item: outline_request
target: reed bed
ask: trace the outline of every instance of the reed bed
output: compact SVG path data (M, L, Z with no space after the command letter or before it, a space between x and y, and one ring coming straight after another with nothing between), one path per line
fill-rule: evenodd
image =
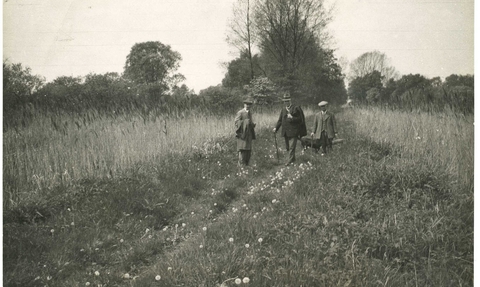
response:
M142 162L159 159L170 153L186 154L196 151L222 149L226 142L234 139L234 114L218 116L189 112L173 115L158 116L148 119L139 115L131 116L105 117L94 111L81 116L61 115L39 115L35 121L27 127L4 132L3 152L4 179L4 204L18 205L20 200L31 199L39 190L50 189L60 185L67 185L75 181L88 178L114 177L135 165ZM269 109L253 115L259 129L271 124L277 118L278 110ZM213 139L224 139L219 142L213 143Z
M344 112L344 116L353 122L358 135L367 137L380 144L394 145L402 150L401 161L413 161L429 169L445 172L455 178L458 183L467 190L473 191L474 163L474 132L473 115L467 116L447 112L434 114L423 112L414 113L399 111L388 111L376 108L365 108L361 109L350 109Z

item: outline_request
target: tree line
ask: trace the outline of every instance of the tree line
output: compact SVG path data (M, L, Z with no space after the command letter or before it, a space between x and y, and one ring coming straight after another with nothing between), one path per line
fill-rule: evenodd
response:
M410 74L401 76L389 62L388 58L385 54L378 51L372 52L364 53L350 64L348 92L348 96L354 103L362 105L373 105L410 111L416 111L420 110L430 112L439 112L447 110L459 113L470 114L474 112L474 75L461 75L453 74L445 78L444 82L440 77L435 77L430 79L420 74Z
M473 76L452 75L443 81L439 78L428 79L420 75L400 76L384 54L377 51L365 53L347 65L343 59L337 59L329 44L330 36L326 29L332 18L332 11L326 7L324 0L237 0L234 4L225 40L238 52L236 58L224 64L225 76L218 85L209 87L197 93L184 84L185 77L177 72L182 58L180 54L167 45L158 41L135 43L126 57L123 73L89 74L81 77L61 76L47 83L44 77L33 74L30 68L18 63L3 62L3 78L4 130L11 126L28 124L38 112L82 114L90 110L112 116L134 112L146 117L186 110L199 109L211 112L231 112L241 106L244 95L251 92L259 106L270 106L278 102L284 92L289 92L295 101L303 105L315 104L322 100L335 104L343 104L349 98L357 104L389 106L393 108L437 110L447 107L467 113L473 112ZM348 93L344 81L348 79Z

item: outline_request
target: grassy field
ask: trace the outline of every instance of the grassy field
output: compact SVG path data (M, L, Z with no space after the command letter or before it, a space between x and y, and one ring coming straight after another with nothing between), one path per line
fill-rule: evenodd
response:
M277 161L272 128L277 116L276 112L256 115L258 132L251 168L239 169L232 135L233 117L215 118L188 115L183 119L167 120L166 137L164 119L143 122L133 118L114 121L101 118L66 133L54 128L51 121L38 121L38 126L4 134L4 180L4 223L4 286L234 286L238 284L256 286L473 286L473 125L471 119L447 115L411 114L360 109L337 112L337 119L343 144L335 145L333 152L324 157L309 150L299 152L296 166L284 167L285 152L282 148ZM204 129L190 129L193 123L202 122ZM307 111L307 121L311 121L311 111ZM283 141L277 137L279 147L283 148ZM103 161L103 165L95 169L95 163Z

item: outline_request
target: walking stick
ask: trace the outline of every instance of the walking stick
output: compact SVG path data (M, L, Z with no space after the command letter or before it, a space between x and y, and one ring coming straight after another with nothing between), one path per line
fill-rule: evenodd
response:
M274 134L275 142L276 152L277 162L279 162L279 154L277 140L276 135L276 131Z
M311 137L311 146L312 154L316 152L314 150L313 147L313 138L314 138L312 134Z

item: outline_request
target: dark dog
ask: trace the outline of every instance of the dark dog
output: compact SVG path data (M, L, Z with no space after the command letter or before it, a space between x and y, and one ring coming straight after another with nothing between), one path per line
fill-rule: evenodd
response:
M318 139L312 139L312 138L308 136L303 136L305 137L300 138L301 143L304 150L308 148L312 148L316 151L314 152L318 152L321 147L320 140ZM333 145L341 143L345 140L341 139L334 139L332 142Z
M311 148L315 149L315 152L318 152L321 147L320 142L320 140L316 139L312 139L311 137L305 136L301 138L300 139L301 143L304 150L308 149L306 148Z

